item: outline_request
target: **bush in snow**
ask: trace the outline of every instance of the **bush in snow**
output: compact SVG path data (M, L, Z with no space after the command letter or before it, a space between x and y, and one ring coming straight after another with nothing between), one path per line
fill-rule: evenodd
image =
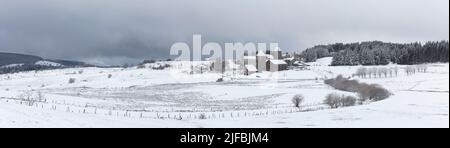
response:
M34 106L35 103L40 102L46 102L46 99L43 93L39 92L38 92L34 94L33 93L32 91L26 91L24 92L17 97L22 101L24 101L26 105L30 106Z
M343 78L343 76L342 75L338 75L335 79L328 79L324 81L324 83L333 87L336 89L345 91L354 92L358 90L358 88L359 82L355 80L350 80Z
M395 76L398 76L399 70L399 68L398 67L394 67L393 70L393 71L395 74Z
M345 97L341 98L341 105L345 107L348 106L354 106L356 104L357 98L352 96L343 96Z
M378 85L374 84L368 85L370 84L362 84L359 89L358 94L361 100L364 101L369 100L374 101L378 101L383 100L387 98L392 94L387 90Z
M154 70L163 70L172 66L169 64L157 63L153 65L152 68Z
M327 95L325 101L324 99L324 104L325 104L331 107L332 108L338 108L339 106L339 100L340 96L338 94L334 93L330 94Z
M137 66L137 69L142 69L146 68L146 66L142 64L141 64Z
M415 74L416 70L413 66L407 66L405 69L405 73L408 75L410 75Z
M377 68L375 67L368 69L364 67L359 67L354 75L359 77L360 78L365 78L369 77L370 78L379 76L377 77L381 78L383 75L386 79L388 76L390 77L396 76L398 75L398 67L394 67L390 68L386 67Z
M108 74L108 78L112 78L112 74Z
M304 100L304 99L303 95L299 94L297 95L296 95L292 98L292 102L295 106L296 107L300 107L300 105Z
M333 87L339 90L358 93L359 96L362 101L370 100L373 101L379 101L388 98L391 94L388 90L380 86L381 85L371 84L359 83L359 82L355 80L351 80L344 78L342 77L344 76L339 75L339 76L333 79L328 79L324 81L324 83Z
M366 77L368 73L368 72L367 68L363 67L359 68L358 68L355 74L357 76L360 78L366 78Z
M414 65L408 66L405 68L405 73L406 71L407 75L411 75L417 73L415 72L419 72L426 73L428 68L425 64L420 64L422 65L418 65L412 66Z
M417 66L419 72L426 73L428 68L427 65L423 64L419 65L418 64L418 68Z
M37 101L42 102L46 102L46 101L45 97L43 93L39 91L38 93L37 91L36 97Z
M206 115L203 113L199 115L198 118L199 119L207 119Z
M324 104L326 104L332 108L337 108L341 107L354 106L356 103L357 99L355 97L351 96L340 95L336 93L332 93L327 95L325 101L324 99Z
M25 92L19 95L18 98L26 103L26 105L31 106L33 106L36 101L33 97L32 94L32 92L30 91L25 91Z
M389 69L385 67L381 68L380 67L379 72L381 75L382 73L384 77L387 78L389 71Z
M154 60L145 60L139 65L149 64L156 63L156 61Z
M69 84L75 83L76 79L74 78L70 78L69 80Z

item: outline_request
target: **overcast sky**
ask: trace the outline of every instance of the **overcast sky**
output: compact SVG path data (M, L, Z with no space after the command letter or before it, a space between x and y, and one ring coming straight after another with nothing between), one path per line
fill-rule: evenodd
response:
M143 59L168 57L171 44L178 42L191 42L193 34L201 34L204 41L225 42L278 42L283 50L292 51L301 50L319 44L327 44L339 42L354 42L374 40L403 43L408 42L436 40L449 40L449 0L443 0L0 0L0 52L14 52L32 54L50 58L78 60L99 64L103 63L110 64L134 63Z

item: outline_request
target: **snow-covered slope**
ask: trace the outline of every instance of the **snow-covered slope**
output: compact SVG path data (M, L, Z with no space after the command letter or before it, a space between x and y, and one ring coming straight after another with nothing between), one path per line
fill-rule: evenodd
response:
M306 63L309 65L316 66L327 66L331 65L333 57L323 57L325 58L320 58L315 61L317 62L310 62Z
M0 52L0 66L8 65L13 64L31 64L36 62L40 60L43 60L43 58L36 56L22 54L12 53L8 53Z
M428 72L408 76L402 70L397 77L362 79L357 80L369 83L375 83L389 89L394 95L386 100L363 105L336 109L328 109L322 102L327 94L335 92L350 95L357 95L353 93L339 91L323 84L323 79L333 77L339 74L350 77L360 66L344 66L332 67L326 66L329 59L319 59L320 64L313 65L310 70L296 71L292 70L275 73L267 72L244 76L234 72L224 73L225 82L216 82L217 78L222 78L222 74L199 70L194 73L190 73L191 67L189 62L169 62L172 66L163 70L154 70L150 64L147 68L81 68L61 69L0 75L0 127L448 127L449 123L449 64L428 64ZM313 110L306 112L300 112L291 104L291 98L297 94L305 95L305 100L302 106L302 110ZM30 96L43 99L30 105L28 101L22 99ZM199 67L209 64L199 62L193 67ZM388 65L392 67L405 68L401 65ZM208 119L198 119L203 115ZM69 79L73 79L73 83L69 83Z

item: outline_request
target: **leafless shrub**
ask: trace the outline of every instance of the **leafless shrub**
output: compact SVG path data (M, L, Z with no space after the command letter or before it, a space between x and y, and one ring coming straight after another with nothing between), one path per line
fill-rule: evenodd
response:
M368 85L370 84L360 83L355 80L351 80L343 78L342 76L339 76L334 79L328 79L324 81L324 83L333 87L339 90L358 93L359 96L362 101L370 100L372 101L376 101L383 100L389 97L391 94L389 91L378 85L374 84Z
M41 91L37 92L36 96L36 100L39 102L46 102L46 100L45 95L41 92L39 92Z
M423 64L417 66L418 72L426 73L428 68L427 65Z
M374 67L369 70L371 72L369 72L375 79L378 73L378 69Z
M299 108L301 103L304 101L304 96L300 94L295 95L292 99L292 103L293 103L295 107Z
M29 106L33 106L36 101L33 97L32 95L33 95L31 91L26 91L24 92L18 96L19 99L25 102L25 104Z
M108 74L108 78L112 78L112 74Z
M201 113L198 117L198 119L207 119L207 116L203 113Z
M366 77L373 78L371 77L377 78L375 77L381 78L383 75L386 79L388 76L393 77L395 73L395 76L399 75L398 74L398 69L396 66L395 68L379 67L381 68L375 67L368 69L364 67L359 67L354 75L359 77L360 78L368 78Z
M359 82L355 80L350 80L343 78L343 76L342 75L338 75L335 79L328 79L324 81L324 83L329 85L335 88L336 89L346 91L354 92L358 90L358 86Z
M147 67L143 64L139 64L137 67L137 69L143 69Z
M386 79L388 74L389 73L387 68L385 67L379 69L379 74L385 75L384 76Z
M405 69L406 74L409 75L415 74L416 71L414 67L412 66L407 66Z
M395 75L398 76L399 70L399 68L398 67L394 67L393 72L394 70Z
M387 98L392 94L387 90L378 85L374 84L370 85L368 84L364 84L362 85L361 85L360 89L358 92L358 94L361 100L364 101L369 100L374 101L378 101L383 100Z
M357 76L360 78L366 78L366 77L368 73L368 72L367 68L363 67L359 67L361 68L358 68L355 74Z
M70 78L68 83L71 84L75 83L76 79L74 78Z
M405 69L405 73L406 71L407 75L412 75L416 73L417 72L426 73L428 68L427 65L423 64L419 65L413 65L407 66Z
M337 108L341 107L354 106L356 103L357 99L355 97L351 96L340 95L336 93L332 93L327 95L325 101L324 99L324 104L326 104L332 108Z
M388 69L389 75L391 77L393 77L394 70L395 69L391 67L391 68Z
M339 98L340 98L338 94L334 93L329 94L327 95L325 101L324 99L324 104L326 104L330 106L332 108L338 108L339 106Z
M341 102L342 106L346 107L347 106L354 106L356 104L357 98L352 96L344 96L343 98L342 96Z
M172 66L169 64L164 64L158 63L160 64L153 65L152 68L154 70L163 70L167 68L170 68Z

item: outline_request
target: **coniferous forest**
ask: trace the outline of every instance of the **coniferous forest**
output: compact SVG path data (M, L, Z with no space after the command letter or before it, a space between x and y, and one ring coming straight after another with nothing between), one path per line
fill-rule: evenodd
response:
M339 43L328 45L321 45L310 48L302 52L302 54L306 62L311 62L323 57L333 57L332 66L348 65L385 65L391 63L404 64L408 65L417 64L439 62L449 62L449 41L428 42L423 44L418 42L405 44L393 43L387 43L379 41L369 41L371 42L351 43L345 44Z

